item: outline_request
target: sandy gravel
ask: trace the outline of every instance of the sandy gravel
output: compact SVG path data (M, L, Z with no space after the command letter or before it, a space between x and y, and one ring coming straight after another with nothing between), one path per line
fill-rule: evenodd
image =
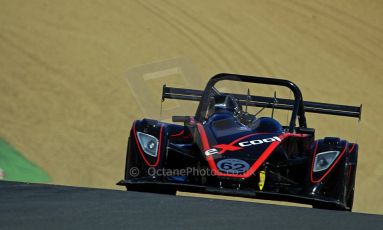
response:
M133 68L151 63L182 57L199 72L198 81L205 81L215 73L230 72L263 76L276 76L294 81L301 87L305 99L310 100L356 105L363 103L363 119L359 127L358 141L360 145L355 204L355 211L383 214L383 155L382 144L383 74L383 5L381 1L336 0L314 1L293 0L287 1L266 0L214 1L167 1L35 0L31 1L11 0L0 0L0 136L7 140L52 176L54 183L95 187L115 188L114 183L122 177L123 173L126 141L131 122L144 114L136 100L127 79ZM355 141L356 120L319 116L309 116L309 125L318 128L318 137L326 135L338 135ZM161 87L152 88L158 96Z

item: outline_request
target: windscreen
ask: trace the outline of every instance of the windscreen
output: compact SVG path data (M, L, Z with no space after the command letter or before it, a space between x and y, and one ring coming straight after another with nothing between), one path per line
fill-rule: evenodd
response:
M217 110L223 109L222 108L223 103L226 103L226 107L230 110L234 110L234 112L240 119L245 124L262 117L272 118L284 126L288 126L291 116L291 110L282 110L273 108L273 103L278 104L278 98L293 99L293 96L291 92L288 88L280 86L257 84L246 82L242 82L226 80L223 80L216 83L214 87L217 90L213 90L213 95L211 95L209 102L208 110L205 119ZM251 103L251 96L259 96L273 98L266 108L266 106L256 106Z

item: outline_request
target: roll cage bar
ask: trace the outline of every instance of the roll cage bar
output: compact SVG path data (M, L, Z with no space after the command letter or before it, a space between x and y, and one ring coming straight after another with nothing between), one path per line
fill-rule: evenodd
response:
M215 86L216 83L223 80L228 80L261 84L283 86L288 88L294 93L294 100L288 99L238 94L229 94L234 96L242 103L247 102L247 105L254 106L287 110L291 110L292 112L289 127L289 132L294 132L297 118L299 123L299 128L307 128L305 112L308 112L353 117L361 118L361 112L362 106L354 106L331 104L315 102L304 102L301 92L297 85L290 81L282 79L259 77L224 73L216 75L209 80L204 91L199 90L176 88L168 87L164 84L162 95L162 102L167 98L185 100L200 101L195 116L195 120L202 122L209 106L209 100L212 95L217 93Z

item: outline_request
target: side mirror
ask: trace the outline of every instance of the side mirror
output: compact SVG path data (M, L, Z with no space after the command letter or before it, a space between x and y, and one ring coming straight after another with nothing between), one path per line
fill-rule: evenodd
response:
M185 123L186 122L191 122L189 121L193 118L190 116L172 116L172 121L175 122L181 122Z
M315 129L311 128L297 127L296 130L297 133L306 134L314 135L315 131Z

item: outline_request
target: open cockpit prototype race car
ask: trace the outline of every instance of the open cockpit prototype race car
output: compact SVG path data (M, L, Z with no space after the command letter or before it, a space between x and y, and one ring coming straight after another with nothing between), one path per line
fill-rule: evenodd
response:
M210 79L204 91L163 86L162 100L167 98L183 100L200 101L194 116L173 116L173 123L181 122L181 125L148 119L134 121L128 142L125 172L125 178L118 183L129 190L169 194L174 194L178 191L184 191L288 201L310 204L314 207L351 211L353 202L358 150L358 145L336 137L326 137L315 140L315 130L307 126L305 112L361 118L361 106L350 106L303 101L300 89L293 83L287 80L230 74L218 74ZM221 92L214 86L221 81L228 81L286 87L292 92L294 99L258 96L247 94L232 94ZM284 127L273 115L262 117L247 112L247 106L261 109L282 110L290 111L289 123Z

